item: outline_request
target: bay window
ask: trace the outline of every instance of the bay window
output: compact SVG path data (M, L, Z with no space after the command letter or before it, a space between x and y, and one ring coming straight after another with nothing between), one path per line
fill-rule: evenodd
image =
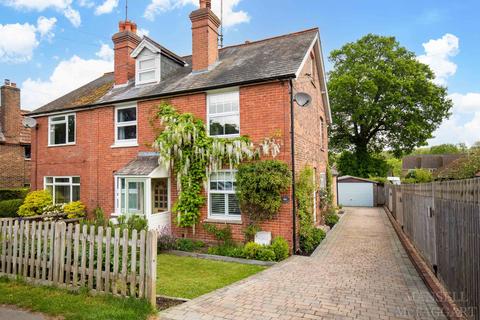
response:
M51 195L55 204L60 204L67 203L80 200L80 177L70 177L66 176L62 177L55 177L51 176L44 178L44 189L50 192Z
M140 215L145 214L145 179L139 178L134 178L118 177L116 180L116 214L129 214Z
M220 219L241 220L241 214L238 201L235 192L236 185L235 176L236 171L219 171L211 174L209 181L209 217L215 219Z

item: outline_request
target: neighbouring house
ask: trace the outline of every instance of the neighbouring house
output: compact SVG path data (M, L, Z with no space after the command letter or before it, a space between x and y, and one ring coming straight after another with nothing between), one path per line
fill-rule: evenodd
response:
M98 206L113 218L128 211L144 214L149 222L149 227L164 230L170 229L174 236L213 240L199 225L194 229L177 227L170 211L177 198L175 176L165 165L159 165L158 155L151 146L157 133L151 125L152 117L160 103L168 102L182 112L190 112L205 122L211 137L235 137L246 134L257 144L267 137L278 136L281 146L277 159L285 161L291 167L294 158L296 173L308 165L315 169L315 183L318 189L325 187L328 156L327 128L331 120L319 32L317 28L257 41L248 42L219 49L218 38L220 21L210 8L210 1L201 0L199 9L190 14L192 26L192 56L180 56L146 36L140 38L137 34L137 25L131 21L120 21L118 32L113 35L115 70L34 111L29 115L37 120L38 125L33 135L33 189L50 189L56 202L82 200L90 210ZM243 241L246 216L240 212L234 190L235 172L227 169L211 175L205 195L207 200L201 211L201 223L207 222L222 226L227 224L231 226L234 240ZM283 237L292 245L293 237L292 190L283 197L284 202L277 217L262 224L262 229ZM296 92L307 92L313 99L308 107L298 107L293 98ZM290 132L293 121L295 134L292 142ZM320 222L320 210L316 210L315 221Z
M410 171L416 169L424 169L429 171L434 172L441 168L446 166L456 160L465 156L465 154L427 154L423 155L415 155L407 156L402 159L402 172L404 176Z
M30 129L26 128L22 125L22 120L29 111L21 110L20 97L20 90L15 83L5 80L3 85L0 88L0 188L16 188L30 185L31 161L31 138Z

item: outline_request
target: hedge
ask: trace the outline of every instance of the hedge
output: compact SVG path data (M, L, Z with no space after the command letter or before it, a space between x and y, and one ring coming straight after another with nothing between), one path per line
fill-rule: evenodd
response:
M17 212L19 208L22 204L23 203L23 199L12 199L10 200L6 200L0 201L0 218L15 217L17 216Z
M0 189L0 201L7 200L20 199L24 199L29 192L29 188L10 188L6 189Z

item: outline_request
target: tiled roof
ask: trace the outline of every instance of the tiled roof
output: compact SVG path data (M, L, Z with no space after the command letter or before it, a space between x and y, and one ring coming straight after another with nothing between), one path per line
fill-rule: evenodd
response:
M145 155L143 154L139 154L136 159L135 159L130 162L124 167L116 172L115 175L128 176L147 176L155 170L159 166L158 161L159 158L158 155L153 155L149 154Z
M132 83L122 87L113 87L113 73L107 74L84 86L32 112L32 115L99 105L109 105L113 103L132 100L165 96L195 91L199 91L277 79L293 78L300 67L311 45L318 34L318 29L311 29L305 31L224 48L219 50L219 63L208 72L202 72L192 73L191 64L191 56L181 58L189 64L162 81L158 84L136 86Z

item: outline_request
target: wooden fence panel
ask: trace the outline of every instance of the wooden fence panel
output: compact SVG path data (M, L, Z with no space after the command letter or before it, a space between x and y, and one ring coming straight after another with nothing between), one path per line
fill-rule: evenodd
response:
M399 221L399 212L403 210L403 224L405 233L409 237L450 293L452 297L471 319L480 320L480 265L477 260L480 255L480 179L439 182L428 184L389 186L392 190L392 195L399 192L403 195L401 204L392 205L395 218Z
M0 219L0 275L11 276L22 275L26 281L75 288L87 285L90 290L97 292L119 294L139 298L145 298L153 304L156 304L156 245L157 235L155 231L142 231L138 234L135 230L131 232L117 228L90 227L71 224L67 225L63 222L21 221L10 219Z

